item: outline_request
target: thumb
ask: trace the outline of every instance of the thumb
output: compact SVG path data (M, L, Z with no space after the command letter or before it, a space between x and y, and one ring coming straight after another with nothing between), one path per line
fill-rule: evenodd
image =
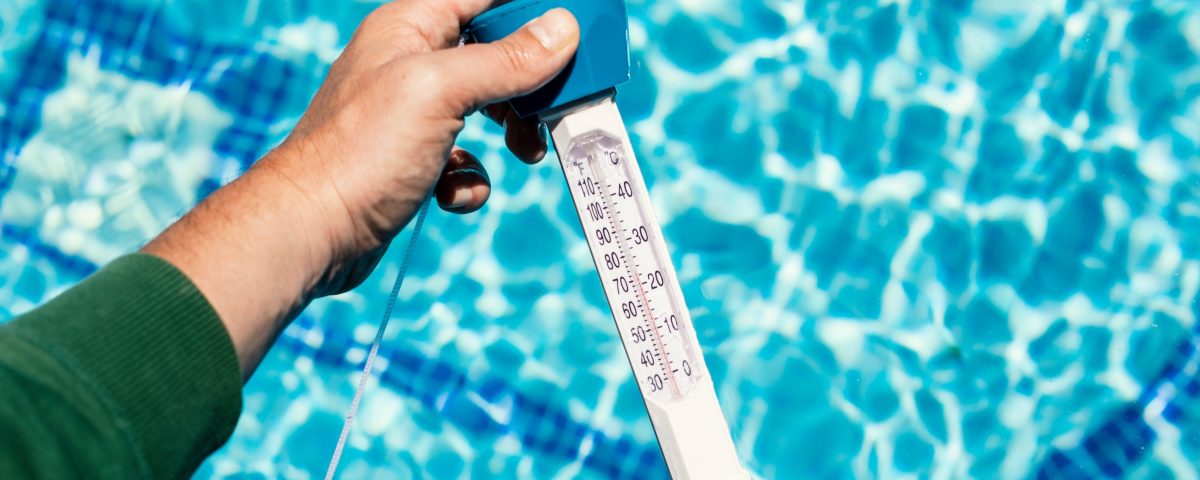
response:
M432 54L433 68L443 83L439 91L448 97L440 99L457 108L456 113L465 114L483 106L532 92L553 79L571 61L579 42L579 27L573 15L563 8L555 8L535 19L504 39L489 44L471 44L458 48L438 51Z

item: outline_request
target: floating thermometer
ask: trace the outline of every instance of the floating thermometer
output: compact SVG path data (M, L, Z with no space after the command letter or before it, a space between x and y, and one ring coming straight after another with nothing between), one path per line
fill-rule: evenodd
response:
M732 479L749 478L739 463L727 424L721 411L665 241L620 113L613 99L614 86L629 79L627 24L623 0L527 0L509 3L478 18L470 27L476 41L490 41L503 37L552 7L566 7L577 17L584 35L575 61L564 74L538 93L512 101L513 108L523 116L535 115L549 127L578 214L620 336L671 475L677 479Z
M727 424L719 406L672 263L639 168L616 105L609 96L547 119L567 181L620 335L672 476L678 479L705 478L724 479L747 478L740 468Z

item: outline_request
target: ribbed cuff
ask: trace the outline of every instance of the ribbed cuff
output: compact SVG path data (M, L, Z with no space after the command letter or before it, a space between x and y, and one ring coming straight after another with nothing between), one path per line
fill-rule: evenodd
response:
M241 409L242 375L233 345L217 314L195 286L178 269L156 257L139 253L118 259L77 286L27 316L14 320L10 326L71 368L102 395L129 432L153 478L181 478L190 476L205 458L225 442L235 426Z

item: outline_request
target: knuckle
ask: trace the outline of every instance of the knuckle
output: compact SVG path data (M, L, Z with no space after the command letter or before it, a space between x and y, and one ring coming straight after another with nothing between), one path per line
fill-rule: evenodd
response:
M446 90L446 83L445 79L431 68L409 68L407 74L407 79L412 92L420 92L420 96L428 98L442 98Z
M529 49L525 47L524 43L513 41L502 41L494 44L496 46L495 53L498 62L507 70L515 72L522 72L528 70L531 56Z
M430 68L411 68L407 74L407 91L419 92L414 103L426 109L437 109L458 104L461 100L462 93L455 91L455 85L446 78L438 69Z
M356 34L369 37L378 42L387 42L389 48L395 48L408 52L426 52L431 50L436 37L429 27L428 15L408 2L395 1L383 5L370 12L361 23Z
M389 22L391 18L395 16L391 11L396 4L389 3L376 8L366 15L360 24L359 30L372 30Z

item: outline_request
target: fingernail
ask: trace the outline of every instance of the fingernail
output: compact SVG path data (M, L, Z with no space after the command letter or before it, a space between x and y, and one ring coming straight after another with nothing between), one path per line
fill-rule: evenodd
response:
M467 187L459 188L454 191L451 201L448 207L451 208L460 208L465 206L470 203L473 198L473 194L471 188Z
M527 27L532 35L548 50L556 51L565 46L572 37L574 26L571 14L565 8L555 8L548 11L540 17L532 21Z

